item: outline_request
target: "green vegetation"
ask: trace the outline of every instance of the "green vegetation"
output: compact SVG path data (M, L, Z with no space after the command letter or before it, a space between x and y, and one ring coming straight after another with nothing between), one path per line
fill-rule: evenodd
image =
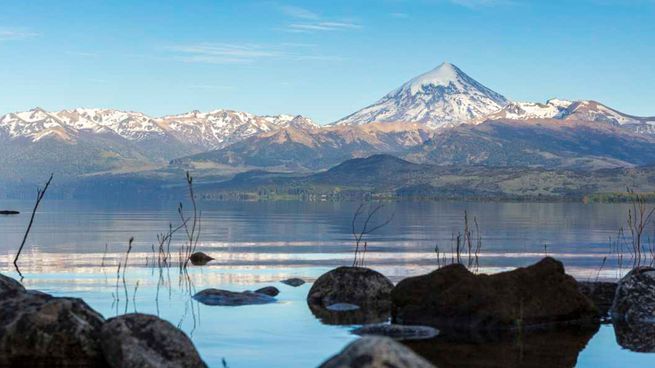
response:
M639 198L643 199L647 202L655 202L655 192L636 193L632 192L611 192L607 193L597 193L584 196L583 201L588 202L607 202L611 203L618 202L632 202Z

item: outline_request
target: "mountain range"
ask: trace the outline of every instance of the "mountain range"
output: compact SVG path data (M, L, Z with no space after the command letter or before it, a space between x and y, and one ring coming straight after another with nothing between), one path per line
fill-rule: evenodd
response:
M535 103L509 102L506 98L477 82L454 65L444 63L438 67L407 82L375 103L338 121L319 128L306 129L284 128L277 131L253 136L224 148L176 159L171 164L187 168L202 167L213 164L237 166L244 168L289 171L308 171L326 169L348 159L382 153L390 153L414 162L444 165L530 166L534 167L590 169L638 166L655 162L655 117L638 117L622 113L595 101L572 101L552 99L543 104Z
M333 123L320 125L301 115L260 116L231 110L198 111L154 118L139 112L82 108L49 112L39 108L24 112L10 113L0 117L0 183L34 183L53 171L64 181L75 181L82 177L114 175L144 177L184 170L202 171L215 178L228 179L236 173L254 170L309 174L328 169L348 160L379 154L390 154L413 163L432 166L520 167L569 170L592 170L635 167L655 163L655 117L638 117L623 113L595 101L552 99L544 103L514 102L478 82L454 65L445 62L434 69L411 79L372 104Z

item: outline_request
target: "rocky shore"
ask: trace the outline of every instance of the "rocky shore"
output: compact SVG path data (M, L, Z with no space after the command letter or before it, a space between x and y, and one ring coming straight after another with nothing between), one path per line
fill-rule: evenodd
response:
M357 325L351 333L362 336L324 363L320 367L423 367L448 366L455 363L473 367L489 360L500 366L574 366L579 353L603 323L613 323L618 343L626 349L655 353L655 268L645 267L634 268L617 283L599 282L578 282L566 273L562 263L549 256L532 265L492 275L476 274L459 264L447 265L425 275L406 278L395 285L382 274L364 267L340 267L324 274L315 281L307 295L308 306L317 317L327 324ZM80 299L53 296L34 290L28 290L15 280L0 274L0 366L27 367L207 367L189 337L170 323L155 316L135 313L106 319ZM272 285L253 291L235 292L209 288L197 293L193 298L206 305L238 307L242 305L275 303L279 290ZM298 285L303 281L295 278L291 284Z
M372 270L354 267L340 267L321 276L308 295L307 301L313 312L325 322L336 324L365 324L352 332L364 336L324 363L323 367L385 367L480 366L493 362L494 366L533 366L574 367L579 353L598 330L601 323L613 323L618 342L624 348L640 352L655 352L655 269L647 267L636 268L617 282L579 282L565 273L563 264L549 256L532 265L492 275L473 273L461 264L450 264L425 275L404 279L390 289L383 276ZM361 306L357 311L325 312L327 304L349 304Z
M197 368L206 367L191 341L185 334L170 323L155 316L142 314L127 314L105 320L103 316L88 306L83 300L76 298L55 297L35 290L27 290L14 279L0 275L0 366L17 367L109 367L113 368L152 367L174 367Z

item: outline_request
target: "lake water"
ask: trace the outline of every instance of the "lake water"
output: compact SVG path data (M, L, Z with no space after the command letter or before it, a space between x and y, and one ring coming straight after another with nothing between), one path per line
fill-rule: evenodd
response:
M181 277L177 266L161 269L154 267L152 248L158 234L166 231L169 223L178 224L177 203L104 203L44 200L20 262L25 286L60 296L80 297L106 317L135 311L159 315L183 329L193 340L205 361L212 367L221 366L224 358L230 367L314 367L356 338L350 332L353 326L335 326L322 323L310 312L305 300L312 281L325 272L337 266L352 264L351 220L358 203L306 202L203 202L201 234L198 249L217 259L206 266L188 268L188 277ZM395 282L405 277L429 272L437 266L436 244L442 253L451 251L453 235L463 231L464 210L479 224L482 246L479 258L479 272L496 272L530 264L547 254L562 260L568 272L580 279L614 279L626 270L617 263L616 255L608 255L609 241L625 223L628 206L619 204L540 203L388 202L378 214L380 220L394 215L390 224L368 237L366 265L383 273ZM579 367L636 367L655 366L655 354L633 352L618 345L613 325L602 325L599 330L575 339L566 353L556 342L566 341L556 337L505 343L458 346L447 343L414 347L444 367L487 366L571 366L576 360ZM281 291L276 304L238 307L210 307L192 301L189 294L209 287L233 290L251 290L268 285L276 286ZM0 266L6 275L17 277L11 262L28 221L33 202L0 200L0 208L21 210L20 216L0 216ZM124 259L130 236L135 238L126 273L126 284L117 281L116 270L119 260ZM297 288L283 285L279 280L298 276L311 282ZM180 233L171 245L174 260L183 241ZM556 363L539 358L540 354L561 357Z

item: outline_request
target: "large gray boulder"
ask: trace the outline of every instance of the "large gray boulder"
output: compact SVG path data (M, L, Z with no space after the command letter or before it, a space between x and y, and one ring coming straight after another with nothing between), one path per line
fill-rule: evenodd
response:
M390 280L383 275L371 269L360 267L339 267L320 276L313 284L308 294L307 301L310 309L316 317L329 324L359 324L381 322L388 319L391 304L390 295L393 285ZM351 308L335 308L347 305Z
M55 297L36 291L27 291L16 288L0 294L0 366L19 366L40 367L63 366L105 366L99 340L100 327L104 321L103 317L92 309L81 299Z
M101 345L107 363L114 368L150 368L160 367L167 368L182 367L187 368L206 367L191 341L185 334L170 323L155 316L135 313L112 318L106 321L101 330Z
M610 313L614 319L623 320L632 323L638 322L655 323L655 268L649 267L640 267L632 270L619 281Z
M434 366L408 348L388 337L372 336L365 336L353 342L347 346L339 353L322 364L319 368L424 368L434 368Z
M0 274L0 293L3 293L7 291L25 291L25 289L22 284L19 283L19 282L12 278Z
M539 328L560 323L576 321L594 322L600 313L590 300L578 291L576 281L565 273L562 263L548 256L534 265L505 272L489 275L472 273L461 264L454 264L439 269L429 274L405 279L398 283L392 293L395 322L403 324L414 324L435 326L441 330L479 331L484 330L505 330L510 331L530 327Z
M393 285L390 280L380 273L370 269L361 267L339 267L322 275L315 281L308 294L308 302L311 304L326 307L334 304L343 303L357 305L363 308L370 306L389 305L390 301L390 295Z
M633 323L621 320L614 320L613 324L616 340L619 345L624 348L632 351L646 353L655 353L655 323Z

